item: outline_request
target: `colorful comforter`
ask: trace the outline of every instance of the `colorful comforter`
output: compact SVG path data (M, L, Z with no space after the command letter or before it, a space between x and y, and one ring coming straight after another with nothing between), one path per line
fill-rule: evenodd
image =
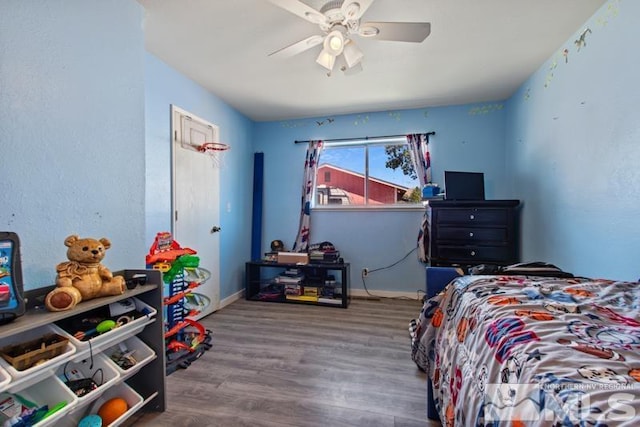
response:
M442 293L426 302L413 334L413 359L428 373L433 385L435 403L443 423L451 426L640 426L640 283L620 282L574 278L568 279L516 276L463 276L451 282Z

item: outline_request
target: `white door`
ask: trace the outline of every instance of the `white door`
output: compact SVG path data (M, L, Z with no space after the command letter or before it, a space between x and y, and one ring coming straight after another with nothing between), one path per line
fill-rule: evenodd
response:
M220 303L219 274L219 221L220 217L219 194L219 170L206 153L198 152L196 147L205 142L218 142L218 127L172 105L172 114L173 202L173 210L172 231L174 239L183 247L187 247L197 251L197 255L200 259L199 266L211 272L211 278L192 291L204 295L212 301L196 318L200 318L217 310Z

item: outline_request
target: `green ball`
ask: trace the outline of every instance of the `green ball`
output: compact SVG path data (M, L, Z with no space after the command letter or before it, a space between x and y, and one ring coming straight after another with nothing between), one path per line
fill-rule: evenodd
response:
M96 329L97 333L101 334L108 331L116 327L116 322L112 320L104 320L97 325Z

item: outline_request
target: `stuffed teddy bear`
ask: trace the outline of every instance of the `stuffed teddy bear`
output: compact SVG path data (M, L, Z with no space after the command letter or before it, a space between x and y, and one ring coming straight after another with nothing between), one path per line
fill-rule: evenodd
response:
M64 244L68 247L67 254L69 261L58 264L56 268L57 273L56 282L57 287L48 293L45 299L45 306L51 311L61 311L70 309L83 300L88 300L98 297L123 294L125 290L125 279L121 276L114 276L108 268L101 264L106 252L112 245L107 238L96 239L90 238L80 238L76 235L71 235L65 239Z

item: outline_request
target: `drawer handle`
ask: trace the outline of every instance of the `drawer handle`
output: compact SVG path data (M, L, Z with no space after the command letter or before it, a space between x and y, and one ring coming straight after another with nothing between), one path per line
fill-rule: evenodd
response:
M472 220L476 219L475 218L475 217L472 213L470 216L471 221Z
M471 231L469 234L470 237L473 237L474 235L473 231L472 233Z
M471 253L471 256L475 256L476 254L476 252L475 251L471 251L470 255Z

